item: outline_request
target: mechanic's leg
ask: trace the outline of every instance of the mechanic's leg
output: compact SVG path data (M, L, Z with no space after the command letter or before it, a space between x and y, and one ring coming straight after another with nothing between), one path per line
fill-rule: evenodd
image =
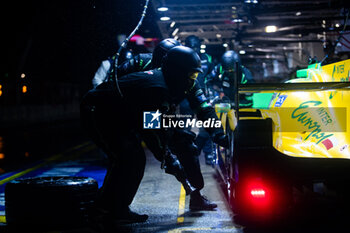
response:
M195 143L198 149L198 155L200 155L202 151L206 141L207 141L207 137L204 135L202 135L200 131L202 130L200 129L199 128L199 132L197 137L196 138Z
M201 172L199 159L197 155L188 153L185 148L184 148L185 150L181 150L179 153L179 150L173 152L178 158L183 167L188 178L193 187L197 189L197 190L201 190L204 186L204 180ZM180 147L186 147L187 146L185 145L177 145Z
M201 154L201 151L203 151L205 158L206 164L211 165L213 160L213 144L212 140L209 135L204 128L200 128L199 131L198 135L195 142L199 150L199 154Z
M179 144L179 143L172 145L171 150L178 158L183 166L189 181L196 189L195 191L191 193L190 198L190 206L189 206L191 210L212 210L218 206L214 203L212 203L207 199L201 195L200 191L204 186L204 181L203 176L201 172L198 154L193 148L195 145L191 142Z
M112 154L107 151L107 153L110 157L110 166L108 169L101 192L101 197L100 197L102 208L112 213L112 214L116 219L127 222L140 222L144 221L149 217L146 215L139 215L129 210L129 207L136 193L142 179L144 173L145 163L145 155L139 140L133 136L125 137L124 141L119 139L119 143L117 145L111 146L111 150L116 152Z
M214 145L211 138L210 138L208 134L208 137L205 143L203 148L203 152L205 157L205 161L207 165L212 165L214 156L213 151L213 147Z

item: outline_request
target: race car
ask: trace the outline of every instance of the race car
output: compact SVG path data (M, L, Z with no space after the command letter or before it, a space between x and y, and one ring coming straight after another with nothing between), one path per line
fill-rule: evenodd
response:
M285 216L302 203L308 193L316 199L320 197L332 198L338 202L347 201L347 196L350 190L350 126L346 123L349 118L350 96L350 59L323 66L319 63L312 64L306 69L297 71L296 78L283 83L269 84L247 84L241 85L235 84L236 96L246 93L254 93L252 99L253 103L251 108L239 108L239 98L229 103L219 103L215 105L216 113L221 120L226 133L230 139L230 147L227 149L217 146L215 166L226 187L228 201L236 214L251 219L262 219L279 216Z

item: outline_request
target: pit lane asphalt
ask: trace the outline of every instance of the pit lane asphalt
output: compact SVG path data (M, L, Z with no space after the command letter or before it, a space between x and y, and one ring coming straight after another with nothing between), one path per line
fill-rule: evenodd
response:
M201 161L202 170L205 181L205 187L202 192L205 196L219 205L216 211L201 211L193 212L189 211L189 197L185 195L180 183L172 176L164 172L160 167L160 163L154 159L153 155L146 149L147 162L144 176L136 196L130 208L136 212L149 215L147 222L143 223L124 225L113 225L112 229L108 228L108 232L167 232L171 233L186 232L242 232L241 226L235 226L232 220L232 213L228 207L223 193L214 177L215 171L211 166L206 165ZM0 230L12 232L6 228L4 193L4 188L7 182L13 179L20 178L44 176L57 176L61 175L72 176L87 176L96 179L100 187L102 185L106 170L107 162L103 154L92 143L86 142L32 165L34 166L15 172L2 175L0 182L0 215L2 223ZM102 230L88 227L83 229L74 229L55 231L55 228L52 232L98 232Z
M102 230L97 227L88 226L84 227L59 230L55 229L44 233L85 233L115 232L118 233L128 232L133 233L140 232L153 233L187 233L191 232L202 233L210 232L219 233L223 232L244 233L269 232L327 232L331 233L336 232L349 232L348 221L346 217L340 221L332 222L326 221L331 217L333 213L329 213L313 222L308 221L304 222L295 222L292 220L285 224L282 224L276 227L263 228L254 226L242 226L236 223L233 217L234 215L229 208L223 191L216 176L216 172L211 166L205 165L203 156L200 157L202 171L205 181L205 187L202 192L205 196L219 205L216 211L203 211L191 212L188 207L189 203L189 197L184 195L184 191L181 187L180 183L172 176L164 173L160 168L160 164L146 148L147 163L144 176L136 196L130 208L136 212L149 215L149 219L144 223L124 225L111 224L107 229ZM0 223L0 232L43 232L34 230L26 231L25 226L22 226L23 230L19 231L12 231L6 227L5 216L4 187L8 181L17 178L66 175L67 176L85 176L94 178L101 187L106 171L107 161L103 154L90 142L84 142L37 163L18 172L3 174L0 178ZM62 216L62 221L64 221L65 216Z
M191 212L189 209L189 196L185 196L184 191L181 186L173 176L166 174L160 168L159 162L155 160L151 154L147 151L147 164L145 174L139 190L131 207L135 212L149 214L148 222L127 227L132 232L167 232L171 233L190 232L242 232L242 227L234 225L232 218L233 214L229 208L224 195L215 177L215 170L210 166L204 164L203 157L201 155L201 165L202 171L205 181L205 186L201 193L207 196L209 200L213 201L218 204L218 208L214 211L203 211ZM121 230L126 228L120 227Z

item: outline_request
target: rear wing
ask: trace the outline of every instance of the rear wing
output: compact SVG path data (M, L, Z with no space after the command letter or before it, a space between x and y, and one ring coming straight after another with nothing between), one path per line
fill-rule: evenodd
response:
M233 108L236 114L237 120L239 120L239 95L245 93L258 93L262 92L267 93L273 93L283 91L321 91L325 90L350 89L350 84L349 80L350 76L350 59L338 62L322 66L321 63L310 64L307 69L302 69L297 71L297 79L291 80L285 83L270 83L264 84L254 83L240 84L238 81L242 74L241 66L238 61L235 64L236 70L234 82L234 101Z
M305 83L299 82L301 83L280 83L258 84L239 84L238 88L237 89L239 93L257 93L262 91L266 92L271 91L271 92L282 91L286 91L301 90L305 91L326 90L350 88L350 82L334 82L312 83Z

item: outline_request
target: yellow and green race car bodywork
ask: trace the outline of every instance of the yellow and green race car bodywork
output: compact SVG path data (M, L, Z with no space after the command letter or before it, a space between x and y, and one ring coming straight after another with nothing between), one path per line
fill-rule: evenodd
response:
M229 149L218 148L216 166L227 186L229 199L232 205L237 205L246 210L255 207L245 196L250 196L254 199L247 188L250 179L257 181L258 185L269 187L264 195L268 200L265 207L272 212L277 212L273 207L267 207L267 203L276 203L280 206L289 206L292 201L292 191L295 187L308 186L313 192L316 183L325 186L333 182L337 187L344 186L344 182L350 183L350 127L347 123L347 119L350 119L350 59L322 66L318 63L311 65L306 69L297 71L297 78L280 84L242 85L238 89L240 93L253 93L253 107L247 108L233 109L229 103L222 103L215 106L216 111L223 124L226 133L230 135L231 145ZM281 195L288 196L288 200L279 198Z
M350 105L350 88L343 88L334 90L313 90L309 91L297 90L277 92L273 92L267 108L261 110L262 118L271 118L273 121L273 146L280 152L290 156L297 157L343 158L350 159L350 125L347 125L347 119L349 119L350 113L347 109ZM310 82L311 83L336 82L349 82L350 66L350 60L344 61L322 66L316 63L307 69L305 78L300 78L288 81L290 83ZM255 94L255 98L259 98L259 94Z

